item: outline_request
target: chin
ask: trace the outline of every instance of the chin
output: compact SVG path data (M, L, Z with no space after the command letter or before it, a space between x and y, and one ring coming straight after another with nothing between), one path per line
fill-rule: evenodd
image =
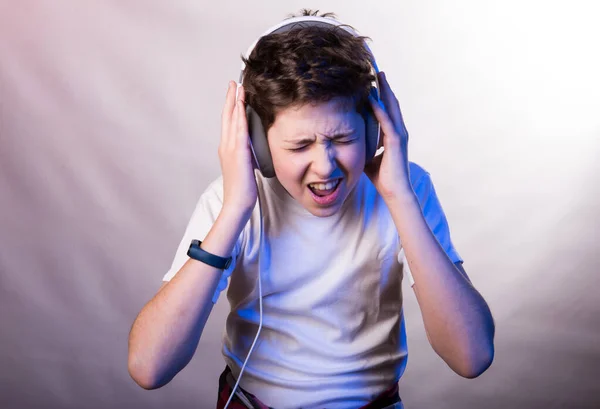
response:
M337 213L340 209L341 206L337 205L338 206L334 206L327 208L316 208L314 207L306 208L312 215L323 218L332 216Z

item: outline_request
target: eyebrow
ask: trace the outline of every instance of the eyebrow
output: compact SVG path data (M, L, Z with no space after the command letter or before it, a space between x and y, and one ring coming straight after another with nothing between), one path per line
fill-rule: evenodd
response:
M349 136L350 135L354 133L354 130L350 130L345 132L340 132L330 135L325 135L326 138L331 139L338 139ZM296 145L299 145L309 143L314 141L314 139L312 138L303 138L299 140L285 140L285 142Z

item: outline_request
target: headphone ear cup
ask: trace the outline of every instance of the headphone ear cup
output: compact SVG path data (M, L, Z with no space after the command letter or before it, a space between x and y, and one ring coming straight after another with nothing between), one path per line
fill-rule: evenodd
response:
M248 105L246 107L246 114L250 139L250 147L259 170L264 177L269 178L275 177L275 173L272 159L268 144L267 137L260 118L258 114Z
M373 159L378 148L380 137L380 125L375 116L371 107L367 106L365 110L365 130L366 152L366 162L367 164ZM371 89L371 95L377 100L379 99L377 90L374 86Z

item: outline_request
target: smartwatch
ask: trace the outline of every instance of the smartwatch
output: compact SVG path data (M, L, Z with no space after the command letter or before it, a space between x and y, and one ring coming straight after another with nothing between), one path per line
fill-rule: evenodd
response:
M213 267L220 269L227 269L230 265L232 261L232 257L226 258L214 255L203 250L200 246L202 242L199 240L192 240L189 248L187 253L188 257L202 262Z

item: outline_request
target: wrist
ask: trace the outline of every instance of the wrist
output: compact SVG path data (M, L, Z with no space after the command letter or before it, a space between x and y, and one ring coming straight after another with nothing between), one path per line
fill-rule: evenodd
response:
M230 256L246 224L248 219L238 213L229 211L223 208L217 217L212 227L202 242L200 247L207 252L220 257L226 258Z
M406 183L398 184L393 191L384 192L381 196L388 204L400 203L404 203L412 201L417 200L416 194L415 193L410 182L408 180Z
M231 231L241 232L247 223L252 213L252 209L248 210L244 210L240 211L239 209L224 206L221 210L217 218L220 225L224 225Z
M383 197L385 203L390 209L405 208L408 206L416 206L420 208L418 198L412 187L406 189L400 190L386 197Z

